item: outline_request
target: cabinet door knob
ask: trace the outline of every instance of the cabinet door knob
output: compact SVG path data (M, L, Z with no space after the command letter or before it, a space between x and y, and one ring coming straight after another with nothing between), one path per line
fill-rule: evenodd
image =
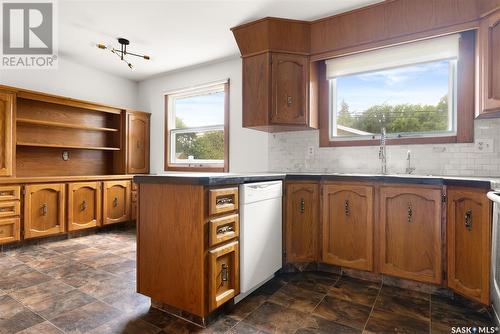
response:
M48 205L47 203L43 203L41 207L41 212L42 216L47 216L48 212Z
M350 216L350 205L349 200L345 200L344 204L345 210L345 214L346 216Z
M302 197L300 203L300 213L304 213L305 211L305 201Z
M412 223L413 212L412 205L411 203L408 203L408 223Z
M87 208L87 204L85 200L81 203L81 211L85 211Z
M118 197L115 197L113 201L113 207L116 207L114 208L118 207Z
M472 222L473 224L472 210L467 210L465 214L465 227L467 230L468 231L472 231Z

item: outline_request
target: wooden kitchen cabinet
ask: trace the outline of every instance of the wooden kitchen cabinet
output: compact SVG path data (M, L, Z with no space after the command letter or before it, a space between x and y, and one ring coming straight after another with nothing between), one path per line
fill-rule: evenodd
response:
M442 189L422 186L384 186L380 188L379 247L379 268L381 273L419 281L439 284L442 279L441 223L442 213Z
M29 238L45 236L57 234L65 232L64 216L65 208L65 184L35 184L25 186L24 203L24 237Z
M500 112L500 9L499 9L482 19L479 30L480 59L481 65L481 91L480 89L482 108L482 113Z
M319 183L299 182L287 182L286 186L285 243L286 262L307 262L318 260L319 218L319 214L320 192Z
M14 110L15 98L14 94L0 92L0 176L11 176L13 172L13 156L14 148L13 139L14 117Z
M467 297L489 305L489 297L491 245L491 203L482 189L448 188L447 223L448 280L448 287Z
M316 108L310 108L309 99L310 83L309 85L310 71L309 59L307 56L281 53L265 53L243 58L243 126L271 132L277 132L285 130L317 128Z
M121 180L117 181L107 181L103 182L103 224L106 225L130 220L130 211L131 207L130 203L131 195L131 181L127 180Z
M209 312L214 310L239 294L239 244L237 240L228 244L209 251L209 293L208 297L209 307Z
M355 184L326 184L323 189L323 249L322 260L326 263L357 269L371 271L373 267L373 223L374 213L373 209L374 197L374 191L372 186Z
M287 125L290 124L303 125L307 125L308 78L308 70L309 62L307 56L301 56L286 54L278 54L272 54L272 65L271 72L272 88L271 92L272 96L271 123Z
M76 183L68 183L68 230L73 231L93 227L100 226L101 224L102 215L101 182L80 182Z
M0 219L0 245L13 242L20 240L20 217L11 217L9 218L4 218Z
M132 174L145 174L149 173L149 158L150 136L150 114L145 112L127 111L127 173Z

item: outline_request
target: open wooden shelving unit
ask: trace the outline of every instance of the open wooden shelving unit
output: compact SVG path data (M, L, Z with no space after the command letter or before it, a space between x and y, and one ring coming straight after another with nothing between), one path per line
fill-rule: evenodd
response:
M16 175L21 176L33 175L34 169L37 175L44 176L60 175L61 172L73 175L103 175L124 173L124 135L126 128L124 113L119 108L102 107L71 100L50 98L33 94L18 94L16 104ZM63 153L70 158L65 163L61 162Z

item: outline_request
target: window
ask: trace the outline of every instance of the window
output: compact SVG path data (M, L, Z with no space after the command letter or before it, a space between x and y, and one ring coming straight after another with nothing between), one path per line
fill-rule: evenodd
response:
M466 118L459 114L460 92L466 92L468 97L475 91L466 87L466 77L463 83L458 83L459 62L466 63L473 68L473 57L465 57L461 59L460 35L456 34L337 58L326 61L329 99L328 139L330 144L321 146L350 146L349 142L369 145L376 144L383 126L386 130L387 137L395 143L442 142L456 141L459 129L459 122Z
M165 170L188 170L211 171L228 171L228 165L227 157L228 151L228 105L228 82L181 91L166 95L166 159Z

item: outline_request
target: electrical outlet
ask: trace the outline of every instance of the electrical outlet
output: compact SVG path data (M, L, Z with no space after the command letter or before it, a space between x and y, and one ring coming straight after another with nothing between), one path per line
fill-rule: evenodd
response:
M488 153L492 153L494 150L494 143L493 139L477 139L475 142L475 151L480 152Z
M309 146L307 149L307 156L309 157L313 157L314 155L314 148L313 146Z
M62 157L63 161L67 161L71 158L69 156L69 152L67 151L63 151L62 153Z

